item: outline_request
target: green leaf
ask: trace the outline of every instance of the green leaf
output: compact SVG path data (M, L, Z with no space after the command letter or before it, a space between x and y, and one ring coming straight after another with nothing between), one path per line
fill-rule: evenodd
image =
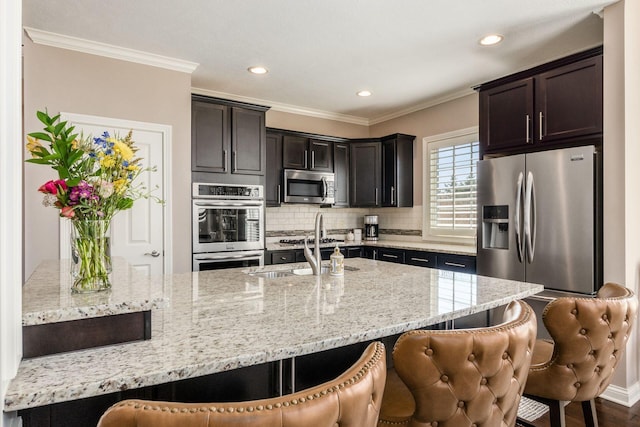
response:
M26 159L25 162L26 162L37 164L49 164L49 161L39 158L29 158L31 159Z
M67 123L68 122L64 121L57 124L54 129L54 135L59 135L61 132L65 127Z
M46 112L38 111L36 113L39 120L46 125L50 125L52 121L51 119Z
M66 181L66 182L69 187L73 187L78 185L80 183L81 179L82 178L78 177L76 178L70 179Z
M53 140L50 136L49 134L41 132L36 132L28 134L30 137L35 138L39 140L45 140L43 141L53 142Z
M133 205L133 200L129 198L122 198L124 199L120 199L117 203L117 209L121 210L125 210L131 208Z

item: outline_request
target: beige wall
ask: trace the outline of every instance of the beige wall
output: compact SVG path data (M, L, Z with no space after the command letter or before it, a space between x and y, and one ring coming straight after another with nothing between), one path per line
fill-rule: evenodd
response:
M268 110L266 114L266 127L313 133L324 135L348 138L365 138L369 136L369 126L353 124L332 120L313 117L273 110Z
M422 141L424 137L431 136L466 128L477 126L479 110L477 92L469 95L412 113L407 115L371 126L370 133L371 137L378 137L396 133L403 133L417 136L414 145L414 206L420 206L422 202Z
M640 66L637 53L640 49L640 4L635 1L622 1L605 9L604 26L604 208L604 280L621 283L639 293L640 251L640 194L637 189L640 181L640 169L637 164L640 159L640 122ZM614 377L613 383L630 391L637 390L639 382L638 323L627 347L627 352ZM606 395L623 403L634 404L640 396L628 396L621 392L618 396L613 389L608 389Z
M67 112L162 124L172 126L172 148L171 156L173 199L168 208L172 210L173 222L173 272L191 271L190 215L190 196L188 191L176 191L190 188L190 103L191 79L189 74L62 49L35 44L24 36L24 124L26 132L40 131L42 127L35 114L37 110L48 108L49 113ZM42 207L41 202L42 198L36 189L44 182L55 177L51 169L39 165L25 164L24 171L25 277L29 276L35 267L44 259L54 259L58 257L58 218L56 209Z

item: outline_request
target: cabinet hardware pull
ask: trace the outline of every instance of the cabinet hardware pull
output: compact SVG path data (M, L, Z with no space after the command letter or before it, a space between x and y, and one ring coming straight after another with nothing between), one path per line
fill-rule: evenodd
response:
M226 172L227 170L227 150L223 150L223 171Z
M443 263L448 266L463 268L467 267L466 266L466 265L458 263L448 262Z
M430 261L427 259L411 257L410 260L415 261L423 262L427 263Z
M395 189L393 185L391 188L391 204L394 205L395 203Z
M308 150L305 150L304 153L304 169L307 169L308 164L307 163Z
M235 150L233 153L232 151L233 163L233 168L232 172L237 172L238 168L237 167L237 153Z
M397 255L385 254L387 253L381 255L384 257L385 257L397 259L398 257Z
M280 259L284 261L284 260L288 259L284 256L281 256Z
M378 188L375 188L375 204L377 207L378 203Z
M277 189L277 203L280 204L281 204L281 186L282 185L278 184Z
M543 138L543 113L541 110L539 113L539 140L542 140Z
M527 113L526 118L526 141L525 141L527 144L531 142L530 133L530 117Z
M311 169L315 169L315 152L313 149L311 152Z

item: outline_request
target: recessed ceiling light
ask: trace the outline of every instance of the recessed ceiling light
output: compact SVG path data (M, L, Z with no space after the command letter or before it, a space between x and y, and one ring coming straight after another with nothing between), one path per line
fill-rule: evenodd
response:
M264 67L260 66L253 66L248 68L248 71L254 74L265 74L269 71Z
M502 41L503 40L503 36L499 34L491 34L482 38L479 42L481 45L486 46L494 45Z
M358 92L357 91L357 95L361 97L367 97L372 95L372 92L368 90L362 90Z

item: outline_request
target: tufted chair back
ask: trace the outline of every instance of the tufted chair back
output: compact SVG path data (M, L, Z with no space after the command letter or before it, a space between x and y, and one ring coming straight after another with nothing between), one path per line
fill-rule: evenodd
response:
M396 342L393 353L395 369L388 372L388 381L381 410L379 426L464 427L479 426L494 427L515 425L517 410L529 369L536 333L537 325L534 312L529 305L522 301L514 301L507 307L503 323L494 327L460 330L419 330L405 333Z
M593 399L603 392L610 382L613 373L624 352L629 335L637 315L638 301L633 292L622 286L612 283L607 283L600 289L595 298L585 297L564 297L555 299L546 306L543 312L543 321L553 341L537 340L531 368L525 391L526 395L553 401L570 401L591 402L590 406L583 404L587 425L590 425L589 419L594 416ZM560 405L554 410L563 411L564 405Z
M225 427L229 426L280 427L336 427L372 427L376 424L385 383L386 363L384 347L382 343L377 342L369 345L358 361L350 368L335 380L292 394L276 398L238 403L219 403L195 404L129 400L118 403L107 410L99 422L98 427Z

